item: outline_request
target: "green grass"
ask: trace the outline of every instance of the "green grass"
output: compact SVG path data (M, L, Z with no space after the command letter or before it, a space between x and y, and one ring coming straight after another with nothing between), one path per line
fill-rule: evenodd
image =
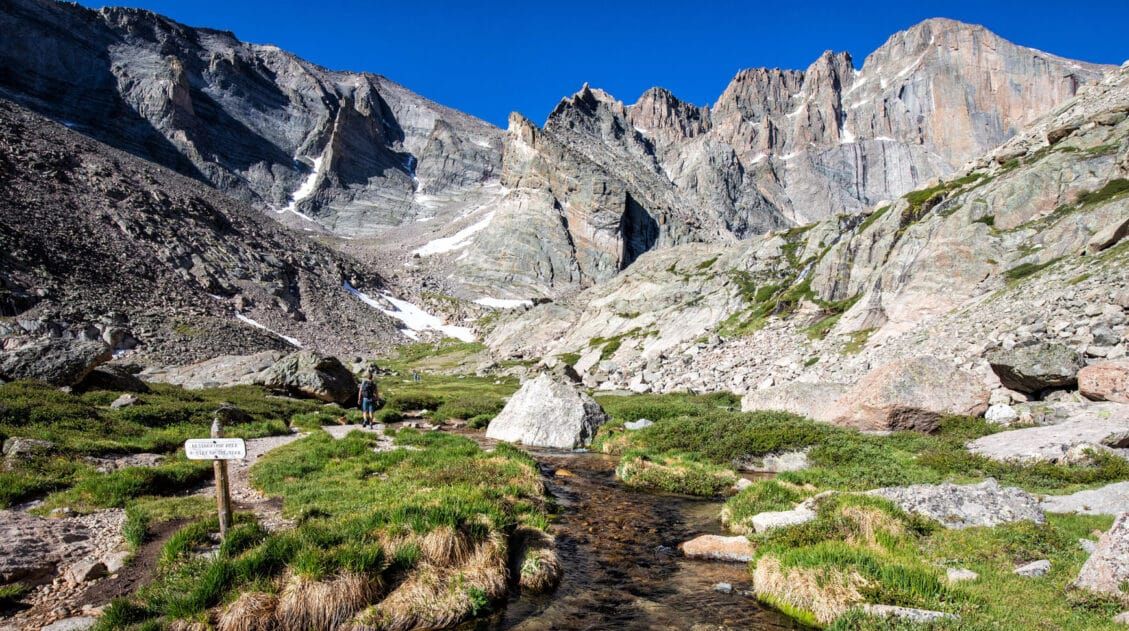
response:
M78 481L70 488L49 495L40 506L36 507L35 512L45 514L54 508L67 507L83 513L106 508L124 508L132 499L155 493L172 494L181 492L197 487L212 477L212 463L178 459L155 467L130 467L103 474L92 475Z
M518 389L517 380L511 377L501 378L421 373L419 382L395 376L382 378L379 383L382 396L386 398L386 405L377 414L381 422L393 422L406 413L428 410L434 420L460 419L467 420L478 417L493 417L504 407L506 399Z
M1011 268L1004 272L1004 277L1009 284L1015 284L1059 262L1062 257L1058 257L1042 263L1024 263Z
M875 329L864 329L847 334L847 340L842 349L843 354L851 355L859 353L866 345L870 337L873 333Z
M171 454L180 449L186 439L208 435L215 410L225 404L234 405L251 416L249 421L227 427L228 436L250 438L287 433L289 418L322 409L321 403L272 397L258 387L247 386L189 391L173 386L152 383L152 392L140 395L140 403L114 411L108 406L120 393L101 391L74 394L34 382L15 382L0 385L0 438L21 437L51 441L53 450L0 472L0 508L76 487L70 495L57 497L48 504L56 506L72 500L87 508L117 506L134 491L122 493L125 486L135 489L146 484L160 484L152 492L175 492L193 484L193 474L187 473L195 465L168 465L151 474L134 471L99 474L83 460L85 456L111 457L117 455L145 452Z
M669 453L653 458L641 453L637 454L630 452L622 456L616 471L617 477L626 484L635 488L672 493L678 493L704 497L721 496L731 489L738 479L730 469L701 461L690 455Z
M252 469L253 482L269 495L282 497L284 514L298 521L297 528L268 534L247 515L238 515L234 526L215 556L200 556L198 551L212 547L217 524L214 516L196 521L177 531L162 547L156 581L110 607L104 618L124 624L201 620L214 608L232 601L243 590L278 592L283 577L293 575L312 580L332 580L343 574L360 575L392 586L409 579L425 553L421 543L391 544L395 541L416 542L437 528L450 527L476 542L513 532L518 526L547 527L549 506L535 462L520 450L501 444L491 454L480 450L472 441L448 434L402 430L394 435L397 444L409 448L375 454L373 436L356 431L339 441L320 431L265 455ZM470 616L488 610L493 598L467 578L465 590L478 590L465 613ZM149 506L170 515L174 507Z
M876 222L890 210L891 206L887 205L876 210L863 221L859 226L857 233L861 235L863 233L872 225Z
M1049 515L1046 523L1016 522L990 528L944 529L926 519L905 514L887 501L867 496L834 495L819 502L816 521L752 536L760 562L767 558L788 569L798 569L823 578L819 589L839 589L846 573L862 578L859 601L938 610L956 614L961 620L928 628L971 630L1046 628L1065 629L1114 629L1111 619L1123 605L1068 588L1087 556L1076 540L1090 537L1090 531L1109 528L1111 517ZM801 620L815 623L816 613L802 606L811 592L790 585L784 591L767 594L766 600L784 605L783 609ZM848 611L828 626L833 629L902 629L919 628L873 619ZM1012 572L1016 565L1038 559L1050 559L1052 570L1046 577L1022 578ZM949 585L944 578L945 567L968 568L980 574L977 580Z

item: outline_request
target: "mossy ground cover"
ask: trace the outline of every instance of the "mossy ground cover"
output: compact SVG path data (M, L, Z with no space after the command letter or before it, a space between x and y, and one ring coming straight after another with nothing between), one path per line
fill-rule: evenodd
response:
M67 494L49 500L48 505L62 505L72 500L79 503L71 508L89 509L123 505L130 496L153 493L147 489L175 492L196 484L207 475L207 466L175 460L151 469L129 468L102 475L83 459L87 456L105 457L144 452L173 455L187 439L207 436L216 409L224 404L234 405L250 415L249 421L227 427L228 436L248 438L288 433L288 420L294 415L320 409L320 403L275 397L258 388L250 386L189 391L173 386L154 384L150 393L140 394L138 404L115 410L108 405L122 393L102 391L74 394L32 382L16 382L0 385L0 440L17 437L50 441L54 447L38 456L21 461L0 472L0 506L6 507L56 490Z
M1129 478L1129 462L1095 453L1093 465L1005 464L968 453L966 442L1001 429L978 418L946 417L935 435L899 432L886 436L868 435L779 412L738 412L736 398L725 394L699 395L678 394L599 398L613 418L597 435L597 448L624 456L620 468L629 467L626 483L663 491L717 495L721 479L732 480L734 462L746 457L805 449L811 466L757 482L727 500L721 518L732 530L750 535L759 559L751 566L760 598L806 623L842 629L893 629L910 627L864 616L854 609L865 602L933 609L958 614L961 621L938 624L937 629L1112 629L1111 618L1125 606L1081 594L1067 588L1087 556L1076 541L1109 526L1109 517L1050 516L1045 524L1019 523L990 528L948 530L924 518L905 514L886 500L854 493L879 487L941 482L970 483L989 478L1036 493L1064 493ZM820 492L840 491L816 500L818 519L806 524L775 530L763 535L752 534L747 520L760 512L787 510ZM1051 559L1053 571L1045 577L1027 578L1012 574L1015 565L1042 558ZM949 585L944 571L950 566L978 571L980 580ZM622 423L643 417L656 423L639 431L625 431Z
M536 464L521 451L503 445L488 454L468 439L441 433L420 433L406 429L395 433L396 450L377 453L373 435L356 432L338 441L321 431L271 452L252 468L252 482L267 494L282 498L284 514L298 522L294 529L269 534L245 516L214 555L201 555L196 550L209 547L216 524L211 518L187 526L165 543L157 579L125 601L117 602L104 619L128 620L130 625L178 620L213 623L253 601L269 603L275 617L288 619L293 628L320 628L328 611L339 621L358 615L385 621L407 616L425 624L441 614L455 621L487 608L504 592L508 537L520 529L543 530L547 525L550 508ZM406 599L408 593L425 598L427 607Z

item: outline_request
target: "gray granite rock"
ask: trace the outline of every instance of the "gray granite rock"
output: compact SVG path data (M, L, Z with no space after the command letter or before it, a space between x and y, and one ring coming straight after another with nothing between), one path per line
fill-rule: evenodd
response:
M961 485L949 484L929 485L925 484L902 487L890 487L872 490L867 493L886 498L903 510L932 518L948 528L962 528L997 525L1017 521L1031 521L1042 524L1045 518L1036 498L1016 487L1000 487L993 478L978 484Z
M1129 513L1122 513L1117 516L1112 526L1098 541L1097 548L1083 566L1073 584L1076 587L1103 594L1122 595L1124 586L1129 579Z
M557 381L548 375L542 375L527 382L512 396L503 409L490 423L486 433L487 437L530 446L563 449L573 449L586 447L594 436L598 427L607 421L607 416L599 404L586 394L580 392L572 385Z
M1050 560L1037 560L1015 568L1013 572L1017 575L1027 577L1038 577L1043 576L1049 572L1051 565Z

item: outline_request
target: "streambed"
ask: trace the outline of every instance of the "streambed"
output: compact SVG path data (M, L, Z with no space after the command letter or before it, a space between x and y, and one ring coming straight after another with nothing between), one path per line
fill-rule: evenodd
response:
M557 589L545 595L515 595L495 615L463 625L462 629L502 630L595 629L746 629L769 630L804 628L780 614L761 605L749 594L752 580L746 564L687 560L678 552L678 544L700 534L723 534L717 517L720 506L717 501L635 491L616 481L614 473L615 458L599 454L530 451L547 475L549 489L561 507L555 530L564 575ZM719 582L733 585L730 594L714 590Z

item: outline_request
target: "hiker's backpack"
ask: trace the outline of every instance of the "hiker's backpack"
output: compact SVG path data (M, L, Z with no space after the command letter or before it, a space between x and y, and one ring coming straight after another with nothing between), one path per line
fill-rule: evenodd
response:
M374 394L375 386L374 382L370 381L363 381L361 387L361 394L362 398L369 399L375 399Z

